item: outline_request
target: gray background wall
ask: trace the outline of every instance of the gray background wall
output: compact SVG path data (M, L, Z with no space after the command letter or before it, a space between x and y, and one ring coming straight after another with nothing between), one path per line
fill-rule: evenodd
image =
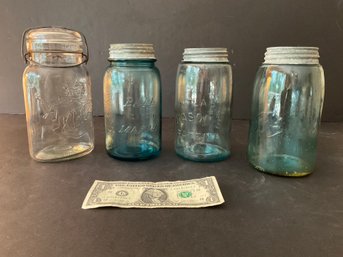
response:
M95 0L47 0L37 1L0 0L0 113L24 113L24 108L21 81L22 72L25 66L20 56L20 46L21 34L26 28L34 26L55 25L73 28L84 32L88 40L91 53L89 68L93 83L94 114L103 114L102 87L102 77L106 67L109 43L146 42L154 44L158 60L157 64L161 71L163 87L163 116L173 116L174 88L176 68L182 57L183 47L229 47L234 73L234 119L249 119L252 89L255 73L263 58L265 48L269 46L300 45L320 47L321 60L326 76L326 92L323 119L331 121L343 121L343 0L220 0L216 1L204 0Z

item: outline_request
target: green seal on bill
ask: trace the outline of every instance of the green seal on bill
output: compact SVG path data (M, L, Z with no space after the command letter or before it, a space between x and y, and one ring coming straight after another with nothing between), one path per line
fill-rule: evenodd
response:
M192 196L192 193L189 191L181 191L183 192L179 192L178 195L180 198L188 198Z

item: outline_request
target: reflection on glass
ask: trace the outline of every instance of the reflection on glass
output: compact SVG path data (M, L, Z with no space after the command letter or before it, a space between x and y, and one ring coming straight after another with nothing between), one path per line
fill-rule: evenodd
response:
M249 156L249 160L253 166L259 170L279 175L290 176L302 176L313 172L316 157L317 137L321 114L324 94L324 78L323 71L320 65L268 65L264 64L259 70L256 77L253 96L252 115L250 127L248 152Z
M185 62L179 65L177 76L175 109L176 119L176 138L175 145L176 153L183 158L195 161L217 161L225 159L230 155L230 143L229 141L231 117L230 113L232 84L232 77L231 66L227 63L205 63Z

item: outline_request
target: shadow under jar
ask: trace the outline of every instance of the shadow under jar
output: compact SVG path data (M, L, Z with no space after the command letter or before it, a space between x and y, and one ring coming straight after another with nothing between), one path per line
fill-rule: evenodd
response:
M155 157L160 154L161 146L161 89L160 74L155 65L156 58L154 52L153 45L149 44L112 44L109 50L110 54L109 59L110 65L106 71L104 77L104 107L106 142L106 149L109 155L115 158L134 161L148 159Z
M265 62L258 70L255 81L252 103L252 115L250 124L248 154L249 161L258 170L276 175L287 176L304 176L310 174L313 170L315 165L317 146L317 138L324 98L324 73L319 61L318 47L270 47L265 54Z
M185 48L183 56L183 61L178 67L176 82L176 97L175 101L176 131L175 149L177 154L181 157L192 161L207 162L218 161L226 159L230 154L230 142L229 138L231 125L231 107L232 85L232 70L228 60L227 48Z
M68 29L56 27L45 27L27 30L23 36L23 55L28 65L23 74L23 85L29 146L30 155L33 159L43 162L51 162L67 160L83 156L91 152L94 147L94 136L92 114L91 81L86 66L88 58L88 48L84 37L81 33Z

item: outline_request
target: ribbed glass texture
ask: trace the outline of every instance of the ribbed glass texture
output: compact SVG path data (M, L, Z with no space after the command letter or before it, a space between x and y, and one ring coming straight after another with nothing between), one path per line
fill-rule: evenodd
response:
M139 160L148 159L159 155L161 147L161 87L159 70L154 65L155 60L112 60L104 76L104 105L106 140L106 149L109 155L116 158L126 160Z
M251 164L257 169L264 172L285 176L303 176L311 173L314 168L316 156L318 128L319 128L324 97L324 75L322 67L318 64L312 65L263 64L259 69L256 76L253 95L251 120L249 136L248 157Z
M232 75L231 66L227 63L207 63L185 62L179 65L177 74L176 85L175 113L176 117L176 132L175 149L177 154L183 158L195 161L204 162L217 161L225 159L230 155L230 142L229 138L230 132L230 113L232 89Z

